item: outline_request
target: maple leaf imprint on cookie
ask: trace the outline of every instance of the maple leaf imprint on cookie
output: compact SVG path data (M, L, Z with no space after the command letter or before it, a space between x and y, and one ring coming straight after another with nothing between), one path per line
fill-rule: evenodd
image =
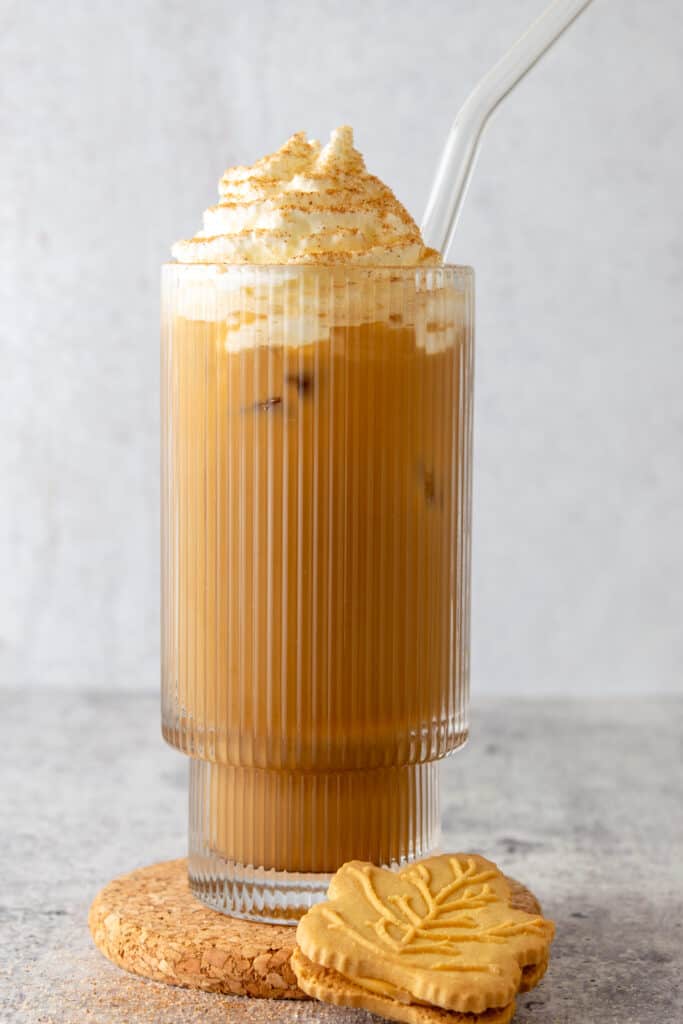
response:
M368 906L377 916L369 916L363 924L377 935L376 943L361 932L336 909L329 906L320 908L330 930L345 930L363 948L401 959L409 958L419 964L420 958L443 954L443 959L428 962L429 970L501 974L501 967L494 963L467 963L466 946L473 943L498 945L517 935L533 933L543 936L546 923L541 916L528 916L525 921L506 920L493 924L483 922L477 912L492 904L506 905L487 883L500 875L493 869L479 870L474 858L468 858L464 868L457 857L450 857L449 862L453 879L438 891L433 891L430 870L421 862L401 872L401 878L411 884L414 892L407 894L392 894L385 901L381 898L371 876L378 870L371 865L347 866L346 870L356 880Z

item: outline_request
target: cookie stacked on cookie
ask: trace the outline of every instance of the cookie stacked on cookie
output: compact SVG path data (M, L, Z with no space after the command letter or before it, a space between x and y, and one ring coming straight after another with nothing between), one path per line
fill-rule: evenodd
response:
M540 914L540 908L530 893L508 880L493 863L477 855L450 854L433 857L394 872L361 862L346 863L331 880L327 901L312 908L297 925L297 946L290 960L300 988L310 996L337 1005L362 1007L387 1018L413 1024L507 1024L513 1016L516 994L537 985L547 966L554 925Z

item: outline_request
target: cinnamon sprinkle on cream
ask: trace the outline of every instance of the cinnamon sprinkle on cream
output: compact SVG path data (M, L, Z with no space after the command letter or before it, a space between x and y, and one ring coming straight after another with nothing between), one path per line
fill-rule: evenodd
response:
M174 243L172 256L180 263L273 264L327 264L348 263L378 266L439 264L440 254L424 245L417 224L388 187L367 171L363 157L354 147L352 128L345 125L335 130L325 148L299 131L278 150L248 167L240 166L226 170L219 183L220 202L205 211L202 230L192 239Z

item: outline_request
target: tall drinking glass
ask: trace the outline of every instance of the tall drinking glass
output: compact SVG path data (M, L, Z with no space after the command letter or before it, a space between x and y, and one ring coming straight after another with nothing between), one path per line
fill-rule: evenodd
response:
M238 916L292 922L326 891L328 875L352 857L392 866L426 854L438 841L438 760L461 745L467 736L469 654L473 340L473 274L463 267L247 266L169 264L163 268L162 377L162 709L164 737L191 757L189 874L192 889L204 902Z

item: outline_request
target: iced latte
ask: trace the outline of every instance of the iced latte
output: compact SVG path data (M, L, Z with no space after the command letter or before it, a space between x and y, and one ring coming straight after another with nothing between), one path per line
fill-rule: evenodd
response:
M437 255L424 247L413 221L388 189L368 174L347 129L340 129L324 149L300 135L251 168L234 168L222 178L220 204L206 212L203 232L173 248L177 262L164 268L163 391L163 730L168 741L192 756L190 877L195 891L216 906L253 916L294 917L324 886L324 876L352 857L393 864L425 853L435 841L437 760L464 742L467 724L472 351L471 272L439 265Z

